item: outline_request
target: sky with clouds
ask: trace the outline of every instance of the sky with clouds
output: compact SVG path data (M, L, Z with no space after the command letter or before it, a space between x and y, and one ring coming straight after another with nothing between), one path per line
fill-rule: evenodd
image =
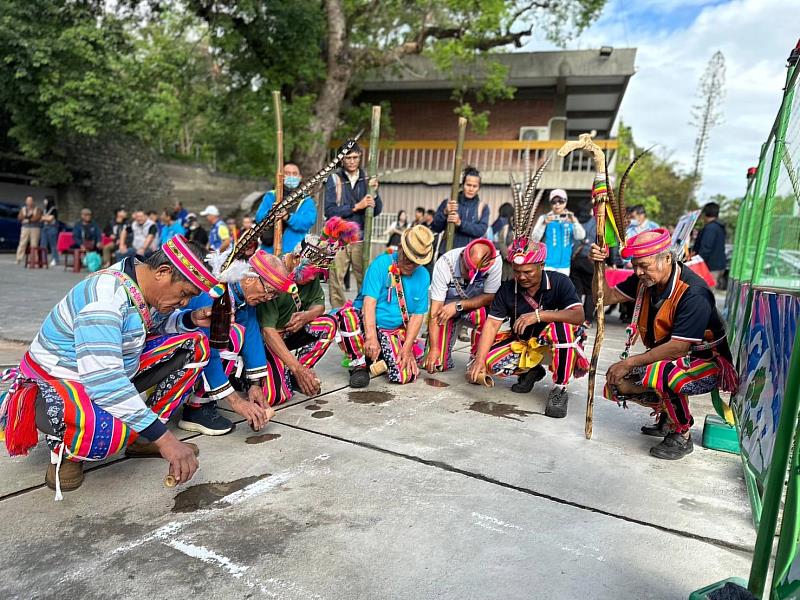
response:
M698 82L715 50L723 51L726 63L726 93L723 105L724 119L712 132L706 155L700 201L716 193L739 197L744 193L746 168L756 164L761 145L765 140L778 111L786 74L785 61L800 36L800 2L796 0L608 0L600 19L576 39L567 44L568 49L596 48L602 45L637 48L636 74L632 77L618 116L632 127L637 144L641 146L660 144L660 153L669 155L688 171L691 165L697 128L690 125L692 107L697 101ZM532 41L525 50L553 49L542 42Z

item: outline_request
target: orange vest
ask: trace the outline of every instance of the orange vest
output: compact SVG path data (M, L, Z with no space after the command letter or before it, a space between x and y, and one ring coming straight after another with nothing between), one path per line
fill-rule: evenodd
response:
M649 348L658 346L670 340L675 318L675 313L680 300L684 293L689 289L689 285L680 279L682 267L677 267L678 271L675 275L675 284L673 292L663 303L657 311L653 324L653 345L648 344L648 332L649 312L651 308L650 292L645 291L640 314L637 322L642 342ZM706 329L703 337L706 342L714 342L714 334L710 329Z

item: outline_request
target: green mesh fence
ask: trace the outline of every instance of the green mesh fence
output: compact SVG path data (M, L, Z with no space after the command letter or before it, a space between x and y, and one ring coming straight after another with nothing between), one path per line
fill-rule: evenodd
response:
M775 151L774 139L771 138L759 164L754 191L752 195L752 203L750 209L750 218L747 226L747 230L742 237L741 256L741 269L739 273L739 280L745 282L751 282L755 265L759 234L767 192L770 169Z
M795 93L790 105L783 146L776 144L780 151L779 162L772 175L775 180L775 191L770 203L770 209L763 217L768 220L766 244L762 246L763 258L763 268L755 270L753 283L760 286L779 288L783 290L800 290L800 159L800 93Z

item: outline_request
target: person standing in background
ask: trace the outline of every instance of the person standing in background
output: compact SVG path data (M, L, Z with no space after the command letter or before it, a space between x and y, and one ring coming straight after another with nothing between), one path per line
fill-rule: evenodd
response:
M175 221L186 227L185 220L189 213L183 206L182 201L176 201L173 212L174 217L173 217Z
M368 207L373 207L373 216L377 217L382 212L382 200L377 192L374 197L369 193L369 187L377 190L379 183L377 179L368 180L366 172L361 168L363 149L356 143L342 159L342 166L329 176L325 183L324 202L324 214L326 220L336 216L359 224L363 235L365 212ZM345 288L344 277L350 267L356 278L357 286L360 290L364 276L363 263L363 244L351 244L336 255L333 267L329 272L330 303L333 308L343 307L345 300L344 292Z
M196 213L188 213L185 220L187 232L187 240L200 244L202 247L206 248L208 244L208 234L204 228L199 224Z
M73 241L72 248L82 248L88 252L95 251L99 248L101 241L101 233L99 228L93 220L93 214L91 209L85 208L81 210L80 219L74 224L72 233Z
M628 214L629 224L626 230L626 239L647 231L653 230L659 227L658 224L648 219L646 210L643 205L635 205L628 210Z
M216 250L223 253L231 244L232 240L231 233L227 225L220 217L220 213L218 209L215 205L209 205L199 214L206 217L210 225L210 229L208 235L208 248L211 250Z
M726 269L727 263L725 252L726 234L726 229L724 224L718 220L720 205L712 201L703 206L702 215L705 224L698 234L693 249L694 253L700 255L706 263L719 288L720 279Z
M291 213L284 216L283 221L282 247L285 252L291 252L301 242L314 226L317 216L317 208L314 199L310 196L305 196ZM302 180L302 175L297 164L286 162L283 170L284 176L283 195L284 199L298 188ZM267 192L262 199L255 216L255 223L261 222L275 203L275 189ZM272 255L274 247L274 227L269 227L261 235L261 248Z
M411 226L421 225L425 225L426 215L426 211L424 207L418 206L415 210L415 214L414 221Z
M50 256L50 266L58 265L58 254L57 243L59 231L58 212L54 198L48 195L44 199L44 208L42 216L42 221L43 225L42 232L42 238L43 244Z
M21 264L25 258L28 247L38 247L40 242L41 230L41 223L42 211L35 204L33 196L26 196L24 205L20 210L18 214L18 220L21 224L20 239L16 254L16 260L17 264Z
M457 200L449 199L442 201L435 214L431 228L436 233L445 232L449 223L455 223L455 232L452 247L457 248L464 247L472 241L485 236L489 223L490 209L488 205L480 202L479 193L481 182L480 172L472 166L464 169L462 180L462 188ZM441 238L439 246L439 254L444 254L447 242L445 233Z
M544 269L559 272L569 277L574 242L583 240L586 236L584 229L572 213L566 210L568 199L566 191L562 189L555 189L550 192L549 202L552 210L545 215L540 216L533 230L531 239L543 241L547 248L547 255Z

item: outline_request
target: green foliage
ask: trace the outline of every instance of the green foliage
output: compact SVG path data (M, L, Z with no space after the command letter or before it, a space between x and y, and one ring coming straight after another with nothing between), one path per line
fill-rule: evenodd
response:
M0 104L9 115L12 124L7 133L16 143L20 151L29 157L59 157L63 164L40 165L39 174L46 182L57 183L69 179L69 171L64 165L64 142L74 135L94 136L105 132L118 130L126 121L126 79L121 70L121 59L131 51L122 22L113 15L107 14L90 2L53 2L46 0L0 0L0 91Z
M653 150L639 159L631 172L625 192L625 202L628 207L638 204L644 205L651 217L663 226L674 226L684 211L687 199L693 191L693 178L679 171L675 163L668 158L660 156ZM621 122L619 128L616 173L618 183L632 158L641 154L645 149L635 145L631 128Z
M491 115L485 104L513 97L514 89L506 84L507 68L491 59L494 51L520 46L533 32L561 44L596 19L606 0L538 0L532 3L515 0L350 0L271 2L260 0L79 0L0 0L0 127L11 139L1 150L38 160L34 172L49 184L64 183L82 167L69 162L69 141L77 137L134 136L167 157L213 162L220 168L237 174L265 176L274 169L275 141L270 90L279 89L283 96L285 155L297 157L313 148L324 148L333 134L348 133L367 124L369 107L356 103L360 81L376 70L396 67L404 56L425 53L453 82L457 113L468 118L474 130L485 132ZM392 136L390 109L386 105L382 130L384 138ZM331 31L341 30L341 49L331 55ZM345 92L325 105L324 93L337 85ZM333 120L333 127L317 127L321 119ZM338 23L332 16L337 7L344 18ZM311 156L310 165L322 156Z

